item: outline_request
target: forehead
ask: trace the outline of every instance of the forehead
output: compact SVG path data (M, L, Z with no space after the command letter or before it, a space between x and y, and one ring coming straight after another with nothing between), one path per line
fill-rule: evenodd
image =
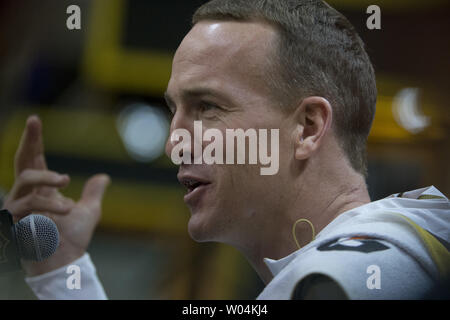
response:
M182 41L175 55L173 62L171 79L168 86L174 90L205 85L214 89L224 89L228 85L239 85L242 89L251 90L262 90L266 87L264 79L267 75L267 67L273 59L274 49L274 40L276 36L275 28L267 24L256 22L216 21L201 21L195 25Z

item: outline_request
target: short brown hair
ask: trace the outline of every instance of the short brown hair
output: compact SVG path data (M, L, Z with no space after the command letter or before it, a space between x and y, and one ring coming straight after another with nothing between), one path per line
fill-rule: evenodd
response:
M344 16L321 0L213 0L199 7L193 16L193 24L203 20L263 21L274 25L279 34L277 48L278 55L275 59L277 71L276 81L271 81L275 90L285 97L285 104L295 107L302 98L313 95L322 96L330 102L333 108L333 127L340 144L354 169L367 176L366 144L375 112L377 92L373 68L363 43L352 25Z

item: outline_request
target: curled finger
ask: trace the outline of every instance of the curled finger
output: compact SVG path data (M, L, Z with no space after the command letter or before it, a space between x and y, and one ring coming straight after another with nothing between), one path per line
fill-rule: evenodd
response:
M22 172L17 178L15 183L9 195L9 197L13 199L17 199L22 197L32 192L35 187L47 187L62 188L68 185L70 179L68 175L62 175L58 173L53 171L45 170L27 169Z
M13 216L15 221L19 220L29 214L37 212L42 212L60 215L68 214L73 207L75 203L70 199L62 197L60 198L53 198L45 197L41 195L37 194L30 194L22 198L5 204L5 208L9 210Z

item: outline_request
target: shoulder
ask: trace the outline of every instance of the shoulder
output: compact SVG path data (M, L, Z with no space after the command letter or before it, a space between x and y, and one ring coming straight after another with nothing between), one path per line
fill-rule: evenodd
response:
M325 241L293 259L275 279L279 276L281 281L292 284L291 288L285 287L289 292L289 298L298 299L394 299L420 299L433 284L431 278L420 265L417 261L395 246L383 240L365 237L348 237Z

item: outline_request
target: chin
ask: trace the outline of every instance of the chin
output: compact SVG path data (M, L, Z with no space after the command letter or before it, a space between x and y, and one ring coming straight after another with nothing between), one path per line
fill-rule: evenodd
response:
M191 216L188 223L188 232L190 236L194 241L199 242L203 242L218 241L218 231L210 221L208 221L211 216L211 212L194 212Z
M198 215L200 215L200 213L192 213L188 223L188 232L190 236L194 241L199 242L204 242L209 241L207 234L208 234L207 230L207 226L203 223L202 219L199 219Z

